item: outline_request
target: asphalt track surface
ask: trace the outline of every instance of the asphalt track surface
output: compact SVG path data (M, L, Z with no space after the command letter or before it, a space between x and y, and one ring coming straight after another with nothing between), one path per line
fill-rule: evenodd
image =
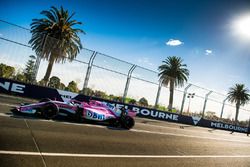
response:
M245 134L235 133L231 134L227 131L217 130L153 120L136 118L136 124L134 128L130 130L126 130L110 127L105 125L81 124L63 120L47 120L31 117L13 115L10 111L11 106L15 105L21 102L29 102L33 100L6 96L0 94L0 166L3 167L19 166L24 167L34 166L45 167L63 166L68 167L87 166L104 167L131 166L135 167L139 166L146 167L150 166L155 167L171 166L190 167L210 167L215 166L232 167L250 167L250 138Z

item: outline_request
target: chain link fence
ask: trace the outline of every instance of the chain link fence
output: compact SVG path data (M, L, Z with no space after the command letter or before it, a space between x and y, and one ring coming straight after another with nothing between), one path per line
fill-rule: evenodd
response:
M75 92L117 101L123 101L127 103L136 104L167 111L167 107L169 98L169 87L160 83L157 71L150 70L136 64L131 63L91 50L83 48L74 60L70 60L66 57L60 63L54 63L51 73L49 82L46 86ZM8 22L0 20L0 63L14 68L11 74L2 76L25 82L31 82L35 84L43 85L43 79L47 69L48 64L48 60L40 58L40 54L45 54L64 42L43 34L40 37L44 39L40 46L41 52L34 52L29 43L31 36L30 30ZM178 113L192 116L196 115L205 117L206 119L217 120L227 123L233 123L235 114L235 105L228 102L225 95L188 83L186 83L183 87L175 88L173 105L174 109L171 111ZM239 120L241 125L247 126L250 115L250 105L246 105L240 109ZM23 76L27 70L28 62L33 62L33 80L28 80Z

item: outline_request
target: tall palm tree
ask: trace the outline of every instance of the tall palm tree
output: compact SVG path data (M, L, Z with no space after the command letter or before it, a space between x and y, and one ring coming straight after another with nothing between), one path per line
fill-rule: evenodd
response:
M235 124L237 124L238 117L239 113L240 106L243 106L250 101L250 96L249 91L245 86L244 84L235 84L233 87L229 88L228 96L228 100L232 103L236 103L236 109L235 120Z
M161 80L163 84L167 86L169 83L169 88L170 94L169 101L168 110L172 111L173 103L174 90L175 86L183 86L186 81L188 80L189 75L189 71L186 67L188 66L185 64L183 64L183 60L180 57L173 56L169 57L162 62L163 64L158 67L160 80Z
M31 30L32 36L29 42L31 45L33 50L35 50L36 54L49 62L46 73L43 79L46 85L47 85L52 69L54 63L64 62L67 60L72 61L77 55L82 47L81 41L77 33L84 33L84 31L78 28L74 28L73 26L82 24L82 23L72 19L75 13L69 14L68 10L64 10L62 6L60 9L53 6L49 10L45 10L40 13L46 17L39 19L33 19L31 25Z

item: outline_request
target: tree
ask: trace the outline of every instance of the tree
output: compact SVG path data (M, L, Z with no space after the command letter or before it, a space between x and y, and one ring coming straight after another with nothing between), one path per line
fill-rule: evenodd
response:
M34 75L35 61L36 57L33 55L28 56L31 58L29 59L23 72L24 78L25 76L25 81L29 83L34 82L34 78L35 80Z
M173 102L174 90L175 86L183 86L185 82L187 82L189 74L189 70L186 67L188 66L185 64L183 64L183 60L179 57L174 56L170 57L169 57L163 61L162 60L163 64L157 69L159 70L159 74L158 74L163 84L167 86L169 83L169 88L170 94L169 101L168 110L172 111L173 106Z
M108 99L110 100L114 100L115 96L113 94L109 94L111 95L108 95Z
M128 103L133 105L136 104L136 100L132 98L127 98L126 100Z
M228 95L227 98L228 96L228 101L232 103L236 103L236 109L235 120L235 124L237 124L238 117L239 113L240 106L244 106L246 104L250 101L250 96L249 91L245 86L244 84L235 84L233 87L229 88L229 91L227 95Z
M158 104L156 107L156 109L163 111L166 111L168 109L166 107Z
M146 98L142 97L140 100L139 98L139 102L138 100L139 105L146 106L148 106L148 102Z
M37 83L42 86L46 85L45 84L45 83L44 79L41 80Z
M114 95L113 100L117 102L122 102L123 101L123 97L119 96L115 96Z
M19 72L18 72L15 77L16 80L21 82L25 82L26 80L26 78L24 74Z
M64 90L65 90L66 86L62 83L60 83L59 89Z
M83 29L73 28L73 26L82 24L75 20L71 20L74 14L69 14L68 10L63 9L63 6L59 9L53 6L52 6L50 10L45 10L40 13L45 16L45 18L39 19L33 19L31 25L31 30L32 36L29 42L31 45L33 50L35 50L36 54L49 62L44 78L44 82L46 86L47 85L52 69L54 63L64 62L67 60L72 61L77 55L82 47L81 41L77 33L84 33Z
M60 85L60 79L56 76L52 76L49 81L48 85L49 87L59 89Z
M94 91L90 88L85 88L79 93L81 93L88 96L92 96L94 93Z
M11 66L9 66L5 64L1 63L0 66L0 77L7 78L13 78L15 74L15 68Z
M95 98L96 97L103 98L107 98L108 97L106 93L102 91L99 90L95 90L94 93Z
M71 81L65 89L66 90L72 92L78 93L79 91L79 89L77 87L77 83L73 81Z

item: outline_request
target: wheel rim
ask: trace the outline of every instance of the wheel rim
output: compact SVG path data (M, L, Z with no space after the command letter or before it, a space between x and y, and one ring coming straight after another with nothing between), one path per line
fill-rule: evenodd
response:
M51 118L55 117L57 114L57 110L56 106L55 106L52 104L47 104L49 105L45 106L44 111L45 109L44 114L45 117L50 119Z
M129 129L133 127L134 126L134 122L132 118L128 117L126 117L124 124L125 122L125 128Z

